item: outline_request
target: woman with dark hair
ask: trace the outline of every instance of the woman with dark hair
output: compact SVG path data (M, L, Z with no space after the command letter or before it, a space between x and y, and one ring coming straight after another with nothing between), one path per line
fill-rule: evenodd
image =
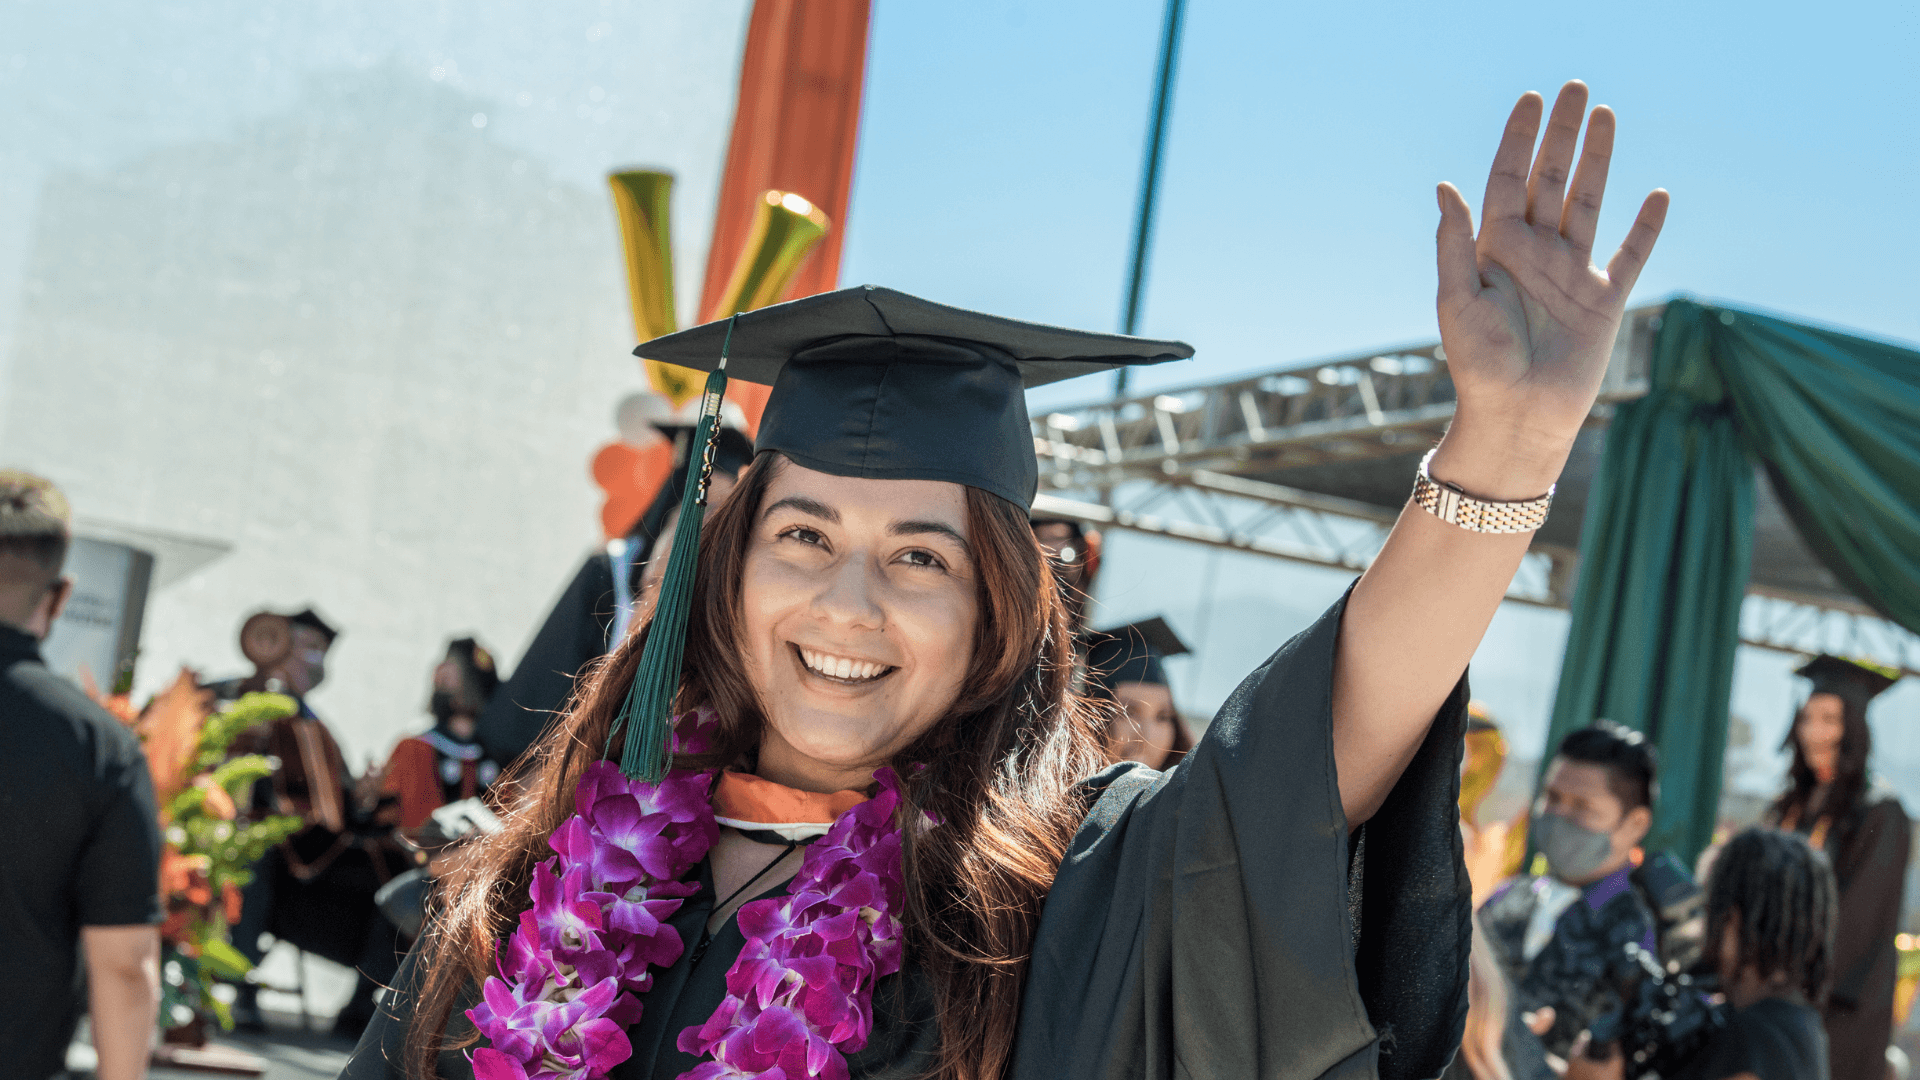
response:
M1633 281L1658 235L1667 199L1651 195L1607 273L1590 263L1614 120L1570 82L1544 125L1541 97L1523 96L1497 151L1479 236L1458 191L1441 186L1439 319L1459 408L1384 549L1346 597L1248 677L1186 759L1165 773L1124 764L1104 770L1090 703L1073 690L1072 636L1060 592L1027 520L1038 477L1023 389L1076 374L1190 356L1189 346L1016 323L869 287L809 297L654 340L639 355L709 371L707 416L731 377L772 384L754 459L731 498L704 525L690 493L651 620L619 646L528 762L523 799L478 850L471 884L433 921L347 1076L777 1078L1433 1077L1460 1045L1469 916L1455 805L1466 666L1544 514L1552 485L1594 401Z
M1813 682L1813 690L1798 712L1783 747L1792 751L1789 786L1772 807L1768 819L1783 829L1799 833L1830 858L1840 892L1838 928L1833 957L1833 984L1826 1003L1825 1018L1834 1080L1880 1080L1886 1073L1886 1051L1891 1038L1898 959L1894 939L1898 930L1910 843L1909 822L1896 793L1868 771L1873 740L1867 719L1868 703L1898 680L1898 672L1823 654L1796 671Z
M1193 748L1195 741L1175 706L1171 685L1162 663L1165 657L1190 652L1162 618L1156 617L1131 624L1086 635L1085 664L1087 690L1094 696L1106 698L1111 706L1102 739L1110 762L1134 761L1153 769L1167 770Z

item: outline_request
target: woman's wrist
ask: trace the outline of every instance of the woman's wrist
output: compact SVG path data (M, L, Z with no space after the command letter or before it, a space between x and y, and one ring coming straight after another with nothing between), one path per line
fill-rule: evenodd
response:
M1431 476L1478 499L1503 502L1533 499L1544 494L1557 482L1571 448L1571 439L1513 431L1511 427L1493 428L1464 424L1457 418L1434 452L1429 467Z

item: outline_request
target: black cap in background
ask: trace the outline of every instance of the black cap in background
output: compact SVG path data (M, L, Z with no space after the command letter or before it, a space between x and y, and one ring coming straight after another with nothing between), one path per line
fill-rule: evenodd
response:
M1864 706L1895 683L1902 676L1898 670L1869 662L1822 653L1800 667L1794 673L1813 681L1812 693L1831 693Z
M1119 684L1132 682L1169 686L1162 664L1163 658L1188 653L1190 649L1160 616L1125 625L1091 633L1087 650L1087 664L1090 681L1108 692Z

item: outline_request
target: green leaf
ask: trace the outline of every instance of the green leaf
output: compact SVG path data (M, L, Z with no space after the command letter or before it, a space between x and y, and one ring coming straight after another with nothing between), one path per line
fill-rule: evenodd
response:
M202 963L216 974L232 978L242 978L253 968L253 964L230 943L220 938L213 938L202 943Z
M217 767L226 756L228 747L236 737L250 728L298 713L298 707L293 698L281 694L251 693L242 697L224 712L209 718L202 728L197 744L197 756L193 771L198 772Z
M214 770L212 776L214 783L228 791L237 804L244 805L252 784L271 775L274 768L268 758L261 755L244 755L225 762Z
M167 805L166 812L167 819L176 822L181 822L202 807L207 792L196 786L189 785L172 798Z

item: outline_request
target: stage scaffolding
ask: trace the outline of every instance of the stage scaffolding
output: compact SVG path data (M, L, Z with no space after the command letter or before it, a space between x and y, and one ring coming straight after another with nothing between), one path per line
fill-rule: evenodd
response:
M1039 514L1357 573L1375 557L1403 501L1419 457L1438 440L1454 411L1454 394L1441 345L1431 342L1345 356L1210 384L1056 410L1032 420L1042 488L1033 509ZM1920 675L1920 637L1881 617L1841 586L1799 542L1763 475L1757 487L1754 570L1740 620L1743 644L1792 653L1828 651L1870 658ZM1574 450L1549 523L1537 537L1507 595L1510 601L1565 609L1572 596L1581 518L1603 431L1616 404L1645 394L1649 356L1664 303L1628 311L1586 433Z

